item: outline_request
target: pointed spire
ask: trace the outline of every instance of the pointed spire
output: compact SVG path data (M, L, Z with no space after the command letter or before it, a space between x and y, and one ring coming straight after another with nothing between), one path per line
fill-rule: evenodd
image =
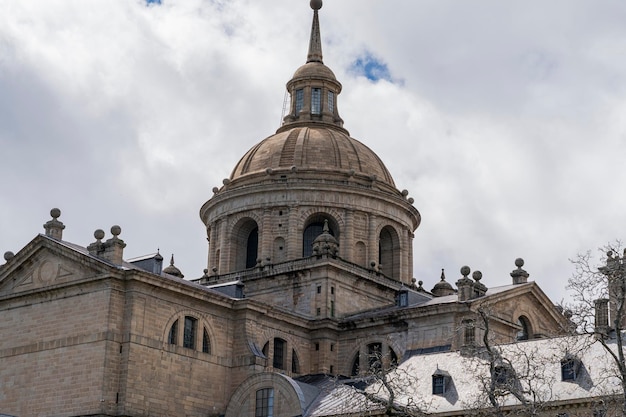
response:
M322 6L322 0L311 0L310 5L314 12L313 20L310 39L309 49L307 59L307 63L312 62L316 62L323 63L322 49L321 44L321 39L319 21L318 11Z

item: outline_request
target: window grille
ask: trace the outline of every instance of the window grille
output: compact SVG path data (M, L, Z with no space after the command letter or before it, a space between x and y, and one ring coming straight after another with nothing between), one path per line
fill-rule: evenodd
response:
M432 393L435 395L440 395L445 394L445 377L442 375L433 375L432 378Z
M562 381L573 381L577 378L581 364L580 360L574 357L567 357L561 361L561 371Z
M334 113L334 92L330 91L328 91L328 110L330 113Z
M314 114L321 114L321 88L312 88L311 103L311 113Z
M303 108L304 98L303 93L303 89L298 89L297 91L296 89L295 104L295 114L297 115L301 112Z
M186 315L184 325L184 329L183 346L186 348L194 349L195 347L196 332L197 326L197 319Z
M285 341L275 337L274 342L273 367L277 369L284 369L285 365L284 364L284 355Z
M256 398L255 417L273 417L274 392L272 388L264 388L256 392Z

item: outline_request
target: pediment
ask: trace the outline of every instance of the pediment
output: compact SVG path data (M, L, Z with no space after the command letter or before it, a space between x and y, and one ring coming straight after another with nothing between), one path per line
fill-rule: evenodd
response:
M535 333L542 334L557 334L567 327L568 323L566 319L562 314L558 313L553 303L545 294L535 282L512 287L509 291L504 291L500 293L492 295L488 304L495 310L498 311L498 316L513 323L517 323L520 316L524 316L532 322Z
M0 270L0 296L22 293L56 286L98 275L107 269L106 265L100 265L89 256L72 250L61 245L36 239L28 245Z

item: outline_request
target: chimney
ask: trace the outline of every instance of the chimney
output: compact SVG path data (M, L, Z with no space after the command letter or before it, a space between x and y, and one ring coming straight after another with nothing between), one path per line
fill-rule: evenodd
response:
M461 279L456 282L458 290L458 301L467 301L472 298L473 282L468 276L471 271L469 266L464 266L459 270L463 276Z
M43 225L45 231L45 235L57 240L62 240L62 233L65 226L61 221L57 220L60 217L61 213L60 209L56 208L50 209L50 214L53 219L47 222Z
M121 232L120 226L115 225L111 227L111 232L113 237L105 242L101 242L105 235L104 231L98 228L94 233L94 237L96 238L96 242L91 243L87 248L90 254L107 260L116 265L121 265L123 261L123 250L126 245L123 240L119 239L118 237Z
M481 297L485 295L487 291L487 287L483 284L480 281L482 277L482 272L477 270L473 272L472 276L475 281L473 285L473 298L476 298Z
M113 225L111 229L112 238L107 240L104 244L104 252L103 257L114 264L121 265L123 261L123 250L126 245L123 240L119 239L118 237L121 232L121 227L117 225Z
M509 274L512 278L512 283L515 285L520 284L527 283L529 275L522 267L524 265L524 261L522 258L517 258L515 261L515 265L518 267Z

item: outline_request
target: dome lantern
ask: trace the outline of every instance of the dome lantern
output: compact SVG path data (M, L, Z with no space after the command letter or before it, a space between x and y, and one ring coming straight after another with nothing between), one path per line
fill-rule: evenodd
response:
M296 70L292 78L287 84L287 90L290 95L290 102L289 113L284 117L282 126L278 129L277 133L296 127L302 126L321 125L341 130L344 134L349 134L343 127L343 121L337 111L337 97L342 88L331 69L324 65L322 51L318 11L322 6L322 0L312 0L310 4L314 12L307 59L306 63Z

